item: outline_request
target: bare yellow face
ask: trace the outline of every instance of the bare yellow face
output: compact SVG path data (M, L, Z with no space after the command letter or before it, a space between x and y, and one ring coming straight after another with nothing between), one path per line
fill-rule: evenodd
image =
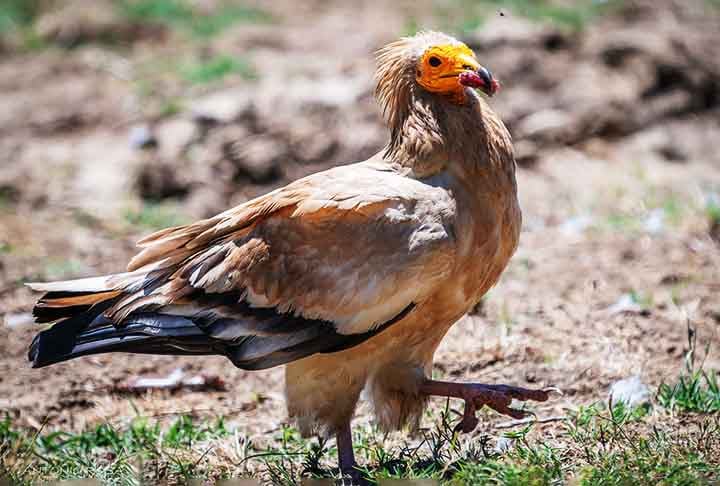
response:
M479 64L472 50L464 44L447 44L443 45L432 46L425 51L419 60L416 72L416 79L419 85L429 92L444 95L453 101L459 103L465 102L465 86L481 89L491 97L497 89L498 85L487 70Z

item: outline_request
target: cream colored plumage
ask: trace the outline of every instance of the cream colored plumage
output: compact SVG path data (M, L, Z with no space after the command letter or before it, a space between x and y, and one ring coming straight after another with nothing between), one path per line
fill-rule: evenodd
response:
M94 352L120 351L189 354L225 354L238 366L254 370L285 363L288 412L304 433L338 434L342 471L352 473L352 449L348 450L349 425L361 391L367 387L380 423L388 430L418 421L428 395L439 393L466 399L468 406L463 429L472 425L474 406L486 403L507 414L509 398L546 399L548 393L479 385L464 388L429 380L433 354L448 329L496 282L518 244L520 222L511 141L506 128L472 86L493 94L497 85L462 43L440 33L426 33L388 45L379 56L377 94L392 133L389 145L370 160L317 173L204 221L159 232L140 241L141 251L130 263L127 273L76 281L31 285L46 294L34 309L39 321L58 323L35 339L29 355L37 367Z

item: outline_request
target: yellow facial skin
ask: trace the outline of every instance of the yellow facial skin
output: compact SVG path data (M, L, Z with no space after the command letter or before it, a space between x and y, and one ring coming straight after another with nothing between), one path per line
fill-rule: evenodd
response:
M449 44L436 46L429 48L418 61L417 74L417 82L425 89L430 92L448 96L454 101L460 103L464 102L465 94L464 86L459 83L458 76L462 72L470 70L476 71L480 66L472 50L464 44Z

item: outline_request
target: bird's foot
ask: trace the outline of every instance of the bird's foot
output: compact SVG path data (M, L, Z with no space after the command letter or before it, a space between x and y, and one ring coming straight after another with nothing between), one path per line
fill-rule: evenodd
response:
M338 430L336 435L338 451L339 466L340 472L342 477L334 484L345 486L365 486L371 484L365 480L361 472L358 468L355 460L352 442L352 436L350 422L348 421Z
M336 481L336 486L368 486L370 483L365 479L360 471L354 466L352 468L346 469L341 469L342 477L340 480Z
M451 397L463 399L465 403L463 417L456 430L468 433L475 429L479 422L476 416L476 411L486 405L501 414L520 419L530 415L528 412L510 407L512 400L542 402L548 400L551 393L561 394L560 390L554 387L539 389L533 389L504 385L494 385L474 383L461 383L443 382L432 380L426 380L421 387L421 392L429 395Z

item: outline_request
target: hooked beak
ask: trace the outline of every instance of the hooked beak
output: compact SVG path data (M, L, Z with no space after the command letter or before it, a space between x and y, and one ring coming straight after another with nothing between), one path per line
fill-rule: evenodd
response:
M487 96L492 97L499 90L500 86L499 82L494 78L489 70L482 66L479 66L475 71L465 71L461 73L458 78L461 85L479 89L484 92Z
M462 55L458 57L460 71L458 74L458 80L461 85L479 89L487 95L491 97L499 90L500 86L499 82L494 78L489 70L479 64L473 56Z

